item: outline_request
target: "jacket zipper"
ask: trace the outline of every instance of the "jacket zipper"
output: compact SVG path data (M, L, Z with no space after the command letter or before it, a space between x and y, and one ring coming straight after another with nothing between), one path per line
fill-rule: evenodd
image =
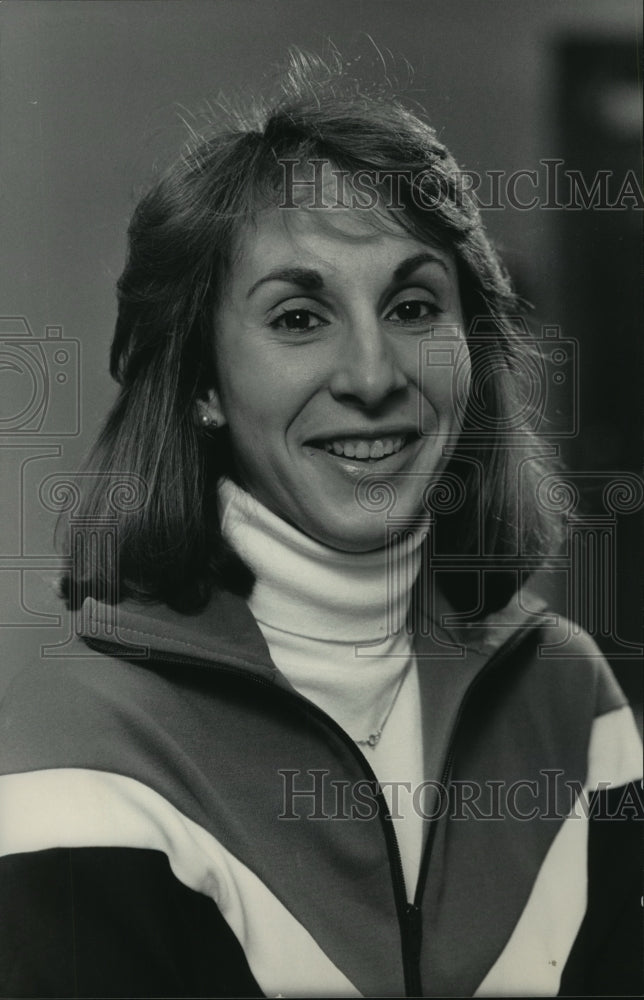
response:
M280 692L295 703L300 710L321 721L342 740L376 790L375 799L388 853L393 890L401 937L401 951L406 997L423 997L420 970L420 960L422 945L422 901L435 835L437 820L431 820L423 854L413 903L408 902L400 850L387 803L376 776L367 759L347 733L325 712L296 692L280 686L273 681L249 672L243 668L217 663L216 670ZM467 702L480 681L510 656L536 627L537 621L527 623L496 651L473 679L462 698L448 738L446 755L441 780L441 787L447 789L453 761L456 735ZM197 658L161 652L153 653L148 663L156 661L213 670L210 662ZM123 651L122 647L96 638L83 636L83 641L95 651L118 657Z

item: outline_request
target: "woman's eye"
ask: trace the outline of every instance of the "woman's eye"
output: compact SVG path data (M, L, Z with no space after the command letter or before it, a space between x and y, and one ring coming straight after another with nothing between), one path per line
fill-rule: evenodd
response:
M399 323L416 323L428 318L436 316L440 311L435 304L424 300L409 299L398 303L390 312L387 318Z
M309 332L324 324L324 321L318 316L310 310L302 308L287 310L270 323L271 326L277 329L281 329L291 332Z

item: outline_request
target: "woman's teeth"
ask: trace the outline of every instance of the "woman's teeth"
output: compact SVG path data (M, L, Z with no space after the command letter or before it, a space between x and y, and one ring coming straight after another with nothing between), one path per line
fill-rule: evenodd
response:
M339 456L361 460L377 460L400 451L406 442L406 437L401 436L393 438L370 440L355 438L334 440L329 442L325 442L324 447L327 452Z

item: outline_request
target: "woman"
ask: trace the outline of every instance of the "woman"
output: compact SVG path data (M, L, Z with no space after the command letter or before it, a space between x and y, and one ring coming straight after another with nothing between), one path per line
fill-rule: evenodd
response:
M200 141L142 201L132 220L111 361L122 390L88 465L94 474L71 524L72 563L67 593L79 637L59 666L34 664L22 671L5 704L2 793L3 917L0 974L3 994L15 996L336 996L592 994L632 990L638 898L630 855L639 753L630 710L597 648L583 634L563 661L540 655L563 634L522 580L553 549L558 528L538 498L538 484L548 472L530 414L507 444L507 429L536 364L513 319L518 305L453 160L431 128L390 99L314 89L305 66L294 63L286 99L257 118ZM620 821L598 823L596 804ZM124 504L117 494L122 483L135 491Z

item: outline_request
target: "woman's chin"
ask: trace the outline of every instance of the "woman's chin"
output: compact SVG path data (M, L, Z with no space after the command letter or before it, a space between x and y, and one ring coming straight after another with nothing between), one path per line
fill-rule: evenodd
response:
M384 548L389 543L394 525L390 523L384 512L376 513L367 513L364 509L343 511L340 507L335 510L333 518L323 518L318 516L302 517L298 527L316 541L335 550L355 553L368 552ZM402 525L397 520L395 527L399 532ZM414 518L410 516L410 525Z

